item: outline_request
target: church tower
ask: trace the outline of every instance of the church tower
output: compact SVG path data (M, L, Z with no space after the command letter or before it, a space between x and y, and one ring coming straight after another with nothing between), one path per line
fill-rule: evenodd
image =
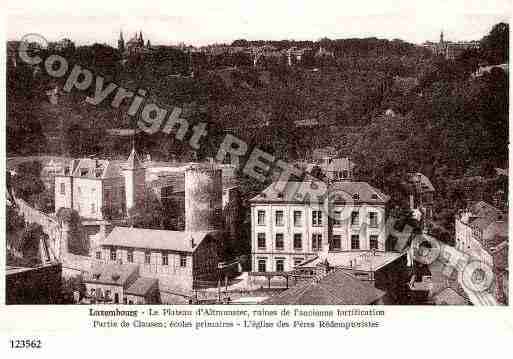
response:
M118 50L122 53L123 53L125 49L125 45L122 32L120 29L120 36L118 40Z
M139 43L140 47L144 47L144 42L143 38L142 31L140 31L139 38Z
M129 210L136 206L139 203L144 200L145 192L145 169L137 153L133 147L130 155L124 167L122 168L122 172L125 179L126 214Z
M444 36L443 31L441 31L440 36L440 44L443 45L444 41Z

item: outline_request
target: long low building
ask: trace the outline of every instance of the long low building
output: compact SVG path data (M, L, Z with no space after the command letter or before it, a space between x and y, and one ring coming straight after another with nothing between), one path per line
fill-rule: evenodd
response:
M223 231L199 231L195 232L156 230L121 227L115 227L102 244L101 249L95 255L95 259L106 263L135 264L139 265L139 272L142 277L155 278L159 280L159 286L162 292L189 292L203 281L218 281L218 264L221 258L220 253L222 246Z

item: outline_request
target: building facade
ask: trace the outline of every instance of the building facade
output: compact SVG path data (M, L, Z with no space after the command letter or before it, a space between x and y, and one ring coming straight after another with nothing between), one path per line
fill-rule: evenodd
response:
M129 264L138 264L140 276L158 279L161 287L189 291L207 281L214 283L218 280L218 264L221 260L220 251L222 238L222 233L215 231L189 232L157 230L121 227L115 227L102 244L101 248L95 254L95 259L106 263Z
M314 258L322 252L371 251L384 251L386 238L385 221L385 207L389 197L364 182L348 182L334 182L327 187L330 195L325 199L316 203L307 200L297 199L297 192L304 183L300 182L287 182L284 191L275 191L279 184L273 183L260 194L251 200L251 230L252 270L256 272L277 272L290 271L306 260ZM312 185L320 187L325 183L319 182Z

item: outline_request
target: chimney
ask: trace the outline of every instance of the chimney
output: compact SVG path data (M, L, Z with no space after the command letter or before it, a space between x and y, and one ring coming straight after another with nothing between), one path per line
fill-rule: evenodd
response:
M194 239L191 235L191 240L190 241L192 249L193 247L194 249L195 245Z

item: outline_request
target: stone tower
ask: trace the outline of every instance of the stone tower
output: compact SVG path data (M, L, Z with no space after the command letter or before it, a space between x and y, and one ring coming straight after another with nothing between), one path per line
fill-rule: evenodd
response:
M125 191L126 209L127 213L132 208L138 203L144 200L145 190L145 169L134 148L133 148L125 165L122 169L122 172L125 179Z
M118 50L122 53L123 53L125 49L125 45L123 37L122 31L120 31L120 36L118 40Z
M222 210L222 175L221 170L214 165L200 164L191 164L185 171L185 231L198 231L221 230L223 227Z

